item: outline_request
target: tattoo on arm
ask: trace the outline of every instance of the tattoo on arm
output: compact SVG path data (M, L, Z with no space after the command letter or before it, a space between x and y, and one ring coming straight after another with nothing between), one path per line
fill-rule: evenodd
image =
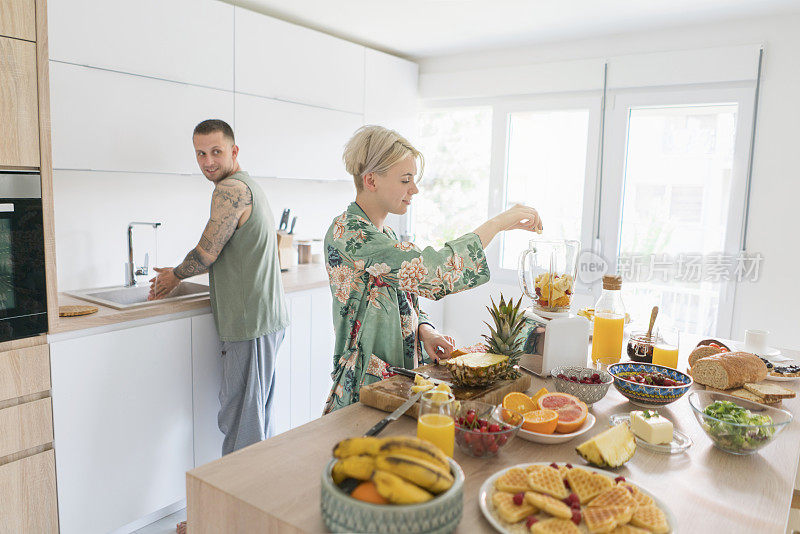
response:
M200 254L196 249L189 252L181 264L173 269L173 273L177 278L181 280L207 272L210 265L204 264Z

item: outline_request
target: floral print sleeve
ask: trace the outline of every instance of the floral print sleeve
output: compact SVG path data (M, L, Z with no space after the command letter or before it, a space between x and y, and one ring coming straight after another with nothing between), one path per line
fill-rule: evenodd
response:
M449 294L475 287L488 281L490 273L480 240L477 235L470 233L449 242L441 249L427 248L421 249L409 241L399 242L391 229L378 230L356 204L352 203L345 212L334 220L325 238L326 263L333 300L333 318L336 336L332 390L325 408L325 413L358 401L358 390L364 385L381 379L387 365L412 368L423 361L417 331L419 323L430 322L419 308L418 297L438 300Z

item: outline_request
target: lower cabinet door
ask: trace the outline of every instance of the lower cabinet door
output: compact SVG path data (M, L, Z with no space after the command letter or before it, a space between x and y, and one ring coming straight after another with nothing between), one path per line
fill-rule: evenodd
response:
M55 463L53 449L0 466L0 532L21 533L54 534L58 533L58 519L56 493ZM94 515L94 507L88 506L86 510L87 515Z
M62 534L88 534L109 532L185 499L185 472L193 468L191 319L187 318L72 339L52 342L51 347L52 394L60 527Z
M213 315L209 314L191 318L192 336L193 401L194 437L194 464L198 466L220 458L224 434L219 430L218 415L220 407L219 396L222 377L222 362L221 355L222 345L219 339Z

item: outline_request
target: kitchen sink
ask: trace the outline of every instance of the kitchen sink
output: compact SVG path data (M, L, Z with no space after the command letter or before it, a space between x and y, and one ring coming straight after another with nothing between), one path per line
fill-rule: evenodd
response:
M149 286L136 286L130 287L116 286L64 292L68 295L84 300L119 310L155 305L162 303L201 297L209 295L209 287L205 285L191 282L181 282L168 297L153 301L148 301L147 298L150 290Z

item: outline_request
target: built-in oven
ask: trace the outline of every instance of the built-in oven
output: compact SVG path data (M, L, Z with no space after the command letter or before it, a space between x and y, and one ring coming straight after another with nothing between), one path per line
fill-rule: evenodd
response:
M40 175L36 172L13 172L0 170L0 342L36 335L47 331L47 313L43 223Z

